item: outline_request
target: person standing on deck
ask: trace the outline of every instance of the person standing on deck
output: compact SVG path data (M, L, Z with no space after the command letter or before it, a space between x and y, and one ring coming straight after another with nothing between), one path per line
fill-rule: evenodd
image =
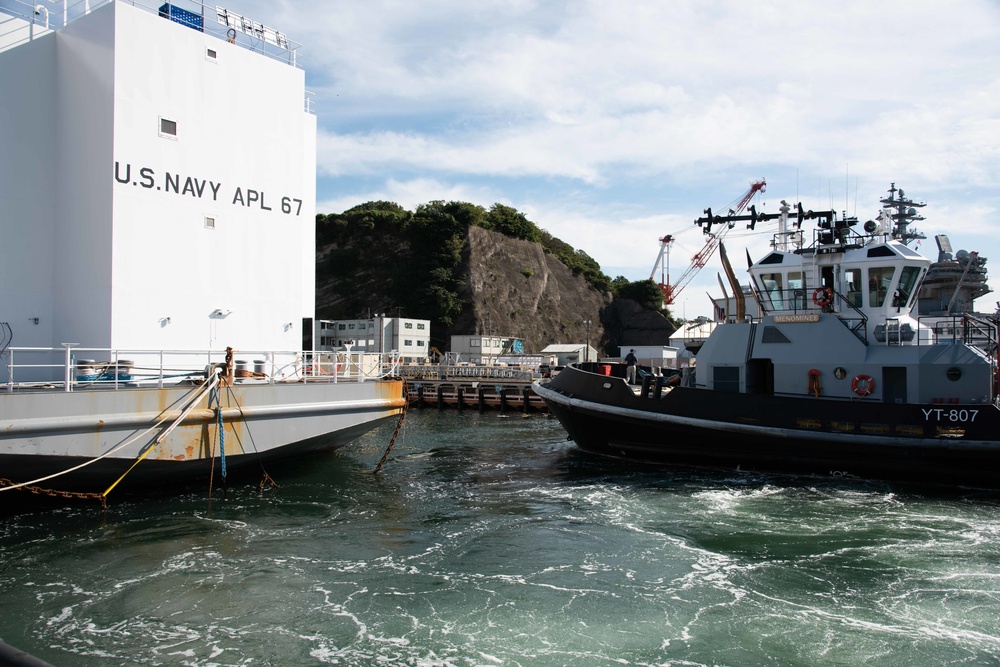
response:
M632 348L625 358L626 368L626 379L628 384L634 384L636 380L637 370L637 358L635 355L635 350Z

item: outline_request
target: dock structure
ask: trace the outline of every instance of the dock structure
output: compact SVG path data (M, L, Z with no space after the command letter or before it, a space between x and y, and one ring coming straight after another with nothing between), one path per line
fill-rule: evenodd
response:
M420 408L429 407L460 410L471 409L481 411L489 410L531 412L544 412L548 410L546 404L533 390L529 382L500 382L488 381L461 383L451 381L429 380L411 380L406 381L407 394L410 404Z
M405 381L410 404L419 407L453 408L459 410L472 409L481 411L490 410L532 412L548 410L547 405L531 388L531 382L540 377L539 369L501 364L491 364L454 363L450 364L405 364L400 367L400 373Z

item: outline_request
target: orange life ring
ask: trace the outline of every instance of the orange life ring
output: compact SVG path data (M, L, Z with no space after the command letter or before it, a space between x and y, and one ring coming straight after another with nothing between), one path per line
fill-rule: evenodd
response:
M852 390L859 396L866 396L872 393L875 387L874 380L869 375L863 374L859 374L853 378L852 385Z
M833 299L833 290L829 287L820 287L813 290L812 299L817 306L824 307L830 305Z

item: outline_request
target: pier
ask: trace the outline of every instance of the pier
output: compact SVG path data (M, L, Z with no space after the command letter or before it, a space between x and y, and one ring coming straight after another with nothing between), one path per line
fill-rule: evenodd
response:
M543 400L533 390L529 382L509 382L503 383L487 381L460 383L450 381L406 379L406 388L408 399L411 405L421 408L428 407L435 407L439 409L451 408L459 411L469 409L481 411L488 410L535 412L547 411L547 407Z
M483 410L518 411L526 412L547 411L546 403L531 389L531 383L542 376L537 369L500 365L454 364L434 365L404 365L399 369L406 383L407 395L412 406L423 407Z

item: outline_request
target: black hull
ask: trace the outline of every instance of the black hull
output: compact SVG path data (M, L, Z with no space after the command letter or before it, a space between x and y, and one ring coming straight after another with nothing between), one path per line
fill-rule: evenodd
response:
M854 401L716 392L679 387L655 399L655 389L645 396L637 396L620 380L568 367L548 384L535 387L578 446L585 451L608 456L661 463L828 476L850 476L862 478L1000 489L1000 411L990 405L893 405L861 400Z

